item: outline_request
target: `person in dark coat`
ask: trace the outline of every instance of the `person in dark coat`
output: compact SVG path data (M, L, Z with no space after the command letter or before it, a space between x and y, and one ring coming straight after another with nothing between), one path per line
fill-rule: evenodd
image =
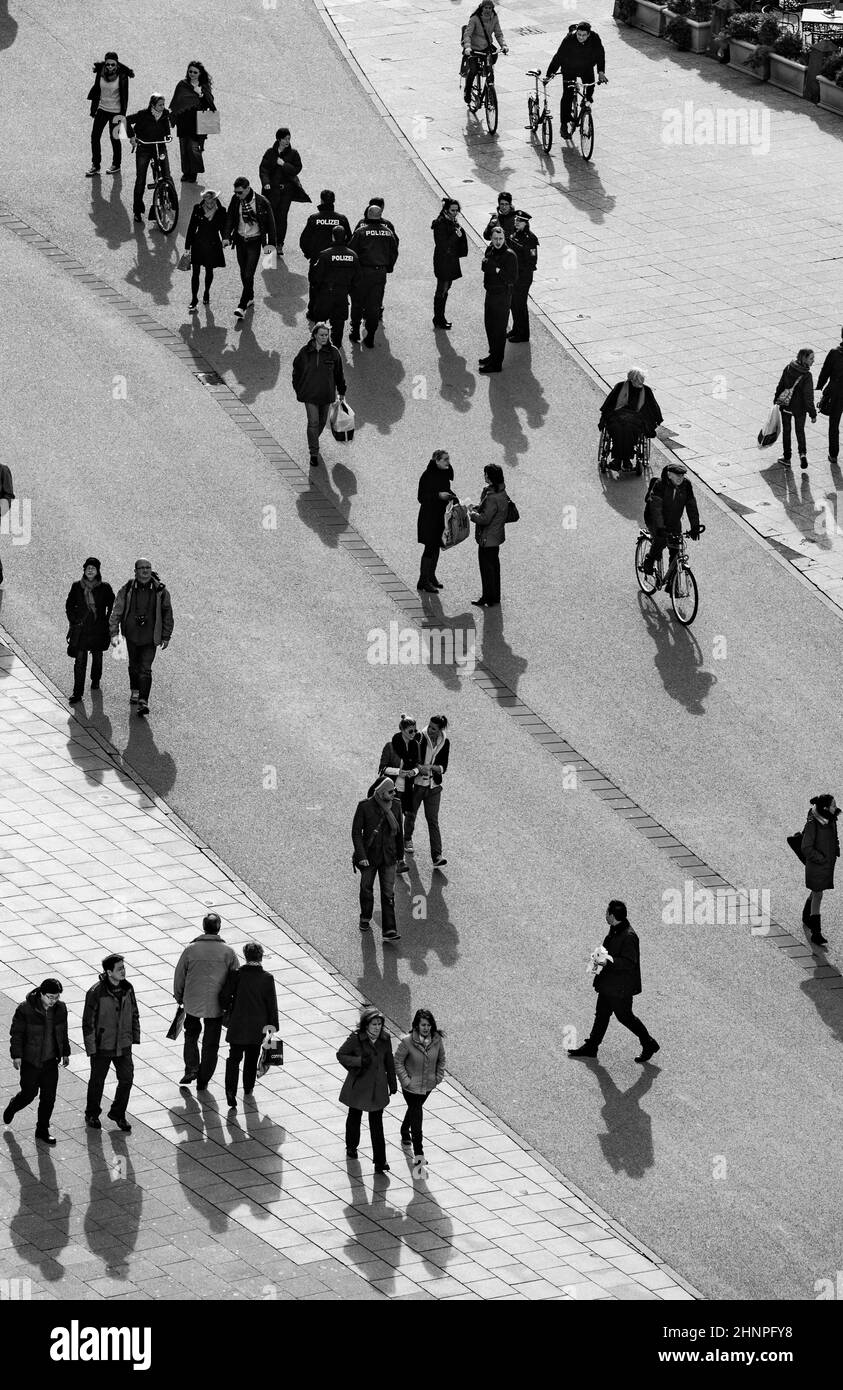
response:
M226 227L226 214L215 190L207 189L193 209L185 238L184 248L191 255L191 301L189 305L189 313L198 310L198 294L201 269L205 270L205 280L203 304L209 304L210 290L216 269L225 267L223 243Z
M346 246L351 238L351 226L346 216L335 212L335 193L329 189L322 189L316 212L309 215L300 236L299 243L300 250L309 262L309 274L310 290L306 317L310 319L331 317L327 314L314 312L313 270L321 253L334 246ZM333 233L338 230L342 233L342 237L334 237Z
M483 238L487 241L491 240L492 233L496 227L502 227L507 242L513 232L515 224L515 211L513 207L512 195L508 192L503 191L498 194L497 209L491 216L483 233Z
M80 702L84 691L88 654L91 653L91 690L99 690L101 681L104 651L108 650L110 643L109 621L116 597L111 586L102 580L100 560L92 555L84 562L82 578L72 584L66 599L66 613L70 628L68 635L68 654L74 658L74 686L68 703L73 704Z
M324 322L317 322L311 330L310 339L294 358L292 368L292 385L297 399L306 405L307 427L306 431L311 467L316 467L321 460L319 450L319 439L328 419L331 407L337 396L342 400L347 389L341 354L332 343L330 325Z
M803 922L808 926L813 944L825 946L828 942L822 933L821 910L823 891L834 889L834 871L836 859L840 854L837 820L840 812L832 794L823 794L811 799L801 844L802 854L805 861L805 886L811 892L803 910Z
M484 320L488 343L488 355L479 361L479 372L484 373L495 373L502 370L513 288L518 279L518 262L515 253L507 246L503 226L496 226L491 233L490 243L482 262L485 293Z
M227 1001L229 1013L226 1038L229 1045L229 1053L225 1070L225 1091L229 1107L235 1108L241 1061L243 1065L243 1084L244 1096L251 1096L254 1090L261 1047L265 1035L278 1029L279 1023L275 982L272 976L262 968L263 948L259 943L249 942L243 948L244 966L233 976L232 989Z
M667 537L681 532L683 514L687 514L692 539L697 540L701 532L698 508L692 485L687 476L687 470L683 464L675 462L667 465L662 471L660 479L651 483L644 513L645 524L652 537L650 548L642 566L643 572L652 574L656 562L661 556L667 544L671 558L677 548Z
M838 461L839 443L839 427L843 411L843 328L841 328L841 343L827 354L817 381L817 391L827 388L828 406L828 462L835 465Z
M545 80L552 78L560 70L563 78L563 93L560 104L560 130L563 136L569 125L574 101L574 89L571 84L579 78L584 88L584 100L592 102L595 83L595 69L598 75L596 80L601 84L608 82L605 73L605 51L601 40L588 21L582 21L575 25L570 26L548 66Z
M514 231L509 238L509 245L516 255L518 266L518 276L512 291L511 305L512 327L507 336L508 342L517 343L530 341L530 328L527 301L537 265L538 240L530 228L531 215L522 209L515 213Z
M478 506L469 508L469 519L475 523L475 537L478 548L478 561L482 586L481 596L472 602L473 606L484 607L499 607L501 594L499 550L505 539L505 522L510 500L506 491L503 470L499 465L490 464L484 470L485 483Z
M169 174L169 159L166 146L171 134L171 125L163 94L152 92L146 109L138 111L127 117L126 127L136 159L136 175L133 194L133 213L135 222L142 222L145 210L145 194L147 187L149 166L158 149L166 173ZM154 220L154 212L150 211L150 220Z
M0 462L0 524L10 510L11 504L15 499L12 473L8 465ZM4 574L2 562L2 557L0 557L0 588L4 582Z
M119 62L117 52L110 51L105 54L103 61L93 63L94 81L87 95L92 121L91 139L92 165L85 177L94 177L100 174L102 133L109 126L112 155L112 164L106 173L115 174L121 171L122 147L116 132L120 116L125 117L128 109L129 80L135 76L133 70Z
M394 888L397 862L404 863L403 810L392 780L386 776L371 789L369 796L357 804L352 824L353 868L360 871L360 931L370 931L374 900L373 890L375 878L379 879L383 941L394 941L401 938L396 925L394 901Z
M440 555L445 513L449 500L455 497L451 485L454 479L454 472L447 450L435 450L419 480L417 494L419 509L417 524L417 541L423 546L417 590L436 593L444 586L436 578L436 568Z
M15 1010L10 1027L10 1053L14 1069L20 1073L20 1090L7 1105L3 1114L3 1124L10 1125L15 1114L26 1107L39 1095L35 1137L50 1146L57 1144L49 1129L57 1091L59 1064L67 1068L70 1056L67 1023L67 1007L59 1000L63 990L61 982L53 977L43 980L38 989L33 989Z
M402 806L403 818L403 842L406 851L407 826L412 813L414 780L420 759L420 739L415 718L403 712L399 718L399 729L382 748L379 766L379 778L389 778L394 784L395 792ZM396 865L397 872L407 872L408 868L404 854Z
M277 253L283 256L289 211L292 201L297 200L297 193L300 188L298 177L302 168L301 155L291 146L291 133L289 128L281 127L276 132L275 143L264 152L259 167L259 177L263 193L272 208L275 221ZM303 200L312 201L305 195Z
M366 1006L361 1009L358 1029L352 1032L337 1052L337 1059L348 1072L339 1097L341 1103L349 1107L345 1130L346 1156L357 1160L362 1114L367 1111L375 1173L389 1173L383 1129L383 1112L391 1096L397 1093L397 1081L391 1041L385 1029L385 1018L375 1006Z
M188 65L185 77L177 83L169 108L171 117L175 120L179 142L183 182L195 183L197 174L203 173L205 169L203 155L207 135L197 133L197 111L216 111L212 90L212 79L202 63L193 59Z
M354 229L350 245L358 256L359 266L351 298L351 316L350 341L359 343L361 320L365 323L366 332L364 346L374 348L376 331L382 316L383 300L387 276L392 273L398 257L399 239L391 222L383 217L384 200L379 197L371 199L363 218Z
M612 461L617 468L631 471L637 441L642 434L652 439L663 417L652 390L646 386L643 372L637 369L630 369L626 380L616 383L605 399L601 408L598 424L598 431L609 430L612 446Z
M136 703L138 716L148 715L152 680L152 665L158 650L164 651L168 647L174 627L174 616L169 592L147 557L140 557L135 563L135 579L126 582L118 592L109 621L109 630L112 643L119 646L118 632L126 641L131 703Z
M114 1120L120 1130L129 1134L132 1127L125 1117L134 1077L132 1046L141 1042L139 1012L134 990L127 980L124 956L115 953L105 957L102 962L102 972L96 984L86 992L82 1022L83 1041L90 1060L90 1077L87 1090L85 1117L87 1127L99 1130L103 1089L112 1062L117 1079L116 1093L108 1117Z
M596 1057L612 1016L637 1036L642 1046L642 1053L634 1060L645 1063L661 1048L651 1036L645 1026L633 1013L632 1002L634 997L642 992L639 938L628 922L626 905L619 900L611 900L605 914L609 931L602 944L610 959L594 977L593 984L598 995L595 1016L590 1035L583 1045L575 1049L567 1049L570 1057Z
M774 394L774 401L780 406L782 422L782 455L778 462L788 468L791 464L791 430L795 429L801 468L807 471L808 465L805 426L806 414L816 424L817 416L814 401L814 390L811 369L815 356L811 349L802 348L782 372Z
M449 330L452 326L445 316L448 295L454 280L463 277L459 261L468 255L468 245L465 230L458 223L461 207L456 199L445 198L439 215L431 223L434 239L433 269L436 280L433 308L433 327Z
M227 209L226 238L235 250L241 277L242 290L240 300L235 312L235 319L242 320L247 309L254 304L254 281L263 245L274 245L277 233L272 209L267 199L253 190L248 179L243 175L234 180L234 194Z
M331 245L318 254L310 269L310 285L311 305L307 316L313 320L319 320L330 323L332 341L337 350L341 346L344 329L349 313L349 296L353 294L359 272L359 260L355 251L347 244L345 230L343 226L335 226L332 231Z
M444 776L449 764L450 741L447 735L448 719L443 713L430 716L427 727L418 735L419 753L419 762L413 782L411 810L409 816L405 813L404 825L405 837L405 855L414 854L413 833L419 808L423 805L429 834L431 857L434 867L442 868L448 863L442 853L442 843L439 822L439 812Z

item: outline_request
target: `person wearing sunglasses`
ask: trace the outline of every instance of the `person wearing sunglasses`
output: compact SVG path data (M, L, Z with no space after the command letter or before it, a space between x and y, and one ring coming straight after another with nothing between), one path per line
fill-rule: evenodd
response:
M85 177L93 178L100 174L102 133L109 126L112 155L112 163L106 173L115 174L120 171L122 155L121 146L117 133L121 117L125 117L128 109L128 94L129 80L135 76L133 70L119 62L117 53L109 50L102 61L93 64L95 78L86 98L90 103L90 114L93 120L91 135L92 164Z
M684 465L678 462L668 465L662 470L661 477L651 483L645 503L644 522L652 537L650 549L642 567L643 573L652 574L654 566L667 544L672 557L676 548L667 537L681 532L683 515L687 515L691 539L698 540L700 535L700 521L696 499Z

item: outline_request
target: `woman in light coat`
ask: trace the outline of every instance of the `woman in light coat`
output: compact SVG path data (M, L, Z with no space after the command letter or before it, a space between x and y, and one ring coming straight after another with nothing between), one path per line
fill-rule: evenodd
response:
M472 601L473 606L494 607L500 605L500 575L499 548L505 541L505 523L510 501L505 489L503 469L498 465L490 464L484 470L485 483L479 505L469 509L469 519L475 523L482 591L480 598Z
M401 1038L395 1056L395 1067L407 1108L401 1127L401 1140L403 1149L414 1154L414 1167L418 1169L424 1165L422 1122L423 1106L434 1088L444 1081L446 1060L443 1036L438 1029L432 1011L420 1008L414 1016L410 1033Z

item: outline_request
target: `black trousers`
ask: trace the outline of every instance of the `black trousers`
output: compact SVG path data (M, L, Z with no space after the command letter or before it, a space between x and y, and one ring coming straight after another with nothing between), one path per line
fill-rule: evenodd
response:
M501 594L499 552L499 546L478 546L478 558L482 587L482 592L481 596L487 604L499 604Z
M203 266L194 262L191 267L191 296L194 301L198 299L200 277ZM209 294L214 278L214 268L209 265L204 266L205 276L205 295Z
M135 152L136 162L136 177L133 195L133 214L143 217L145 209L145 197L149 167L154 157L156 147L151 145L138 144ZM162 145L162 159L166 174L170 174L166 145Z
M81 697L84 691L88 654L90 649L91 661L91 685L99 684L102 676L103 654L102 649L92 649L79 645L74 663L74 678L73 695Z
M484 314L484 322L488 343L488 365L498 368L502 367L506 343L506 336L511 304L511 292L508 290L503 292L486 292Z
M843 413L843 395L838 399L831 398L828 420L828 449L829 457L836 460L839 452L839 429L841 417Z
M383 1110L374 1110L368 1112L369 1129L372 1146L373 1160L376 1167L383 1167L386 1163L386 1151L383 1127ZM356 1150L359 1144L361 1128L362 1110L349 1108L345 1131L346 1148Z
M208 1084L216 1070L222 1026L222 1016L204 1019L199 1017L185 1014L183 1056L185 1072L197 1076L200 1089ZM201 1061L198 1042L202 1033Z
M157 649L153 643L140 644L130 641L127 637L126 642L128 658L129 678L130 687L132 691L137 691L141 700L148 701L151 690L152 678L152 666Z
M366 267L359 270L351 298L351 323L352 331L359 331L361 320L365 322L366 334L373 338L381 318L387 271L381 269Z
M434 319L440 319L445 317L445 313L448 295L453 282L450 278L437 277L433 303L433 315Z
M560 105L560 132L563 133L571 118L575 94L574 86L567 86L569 82L573 83L579 78L584 87L584 97L590 102L593 98L595 82L585 83L585 77L593 74L563 74L565 85Z
M272 208L275 220L276 230L276 245L279 251L283 249L288 223L288 215L292 200L292 192L288 189L269 190L264 195Z
M419 583L430 583L436 579L436 568L441 552L441 544L428 544L424 546L421 559Z
M415 1155L423 1154L422 1109L430 1093L421 1094L408 1092L402 1088L402 1093L407 1106L407 1110L401 1125L401 1138L404 1143L412 1138L413 1150Z
M800 458L805 457L807 453L805 430L805 413L794 414L789 411L781 409L783 457L790 460L792 447L791 440L791 430L795 429L796 439Z
M182 173L184 180L195 181L197 174L204 173L205 169L203 155L206 135L187 137L179 137L179 144Z
M514 337L525 340L529 340L530 330L527 299L531 287L533 276L524 276L519 273L519 278L513 288L511 297L512 333Z
M243 1091L249 1094L255 1087L261 1044L245 1044L229 1043L229 1053L225 1070L225 1093L237 1094L241 1060L243 1065Z
M646 1027L633 1013L633 996L617 997L598 994L594 1021L588 1041L596 1048L602 1042L613 1014L620 1023L638 1037L643 1046L652 1040Z
M114 114L98 110L93 117L91 135L92 167L99 169L101 165L101 143L103 131L108 127L111 147L113 166L120 168L122 160L122 151L121 142L112 137L110 124L115 118Z
M102 1053L95 1053L90 1058L90 1077L88 1085L85 1111L86 1116L97 1117L101 1114L101 1103L105 1083L110 1067L113 1063L117 1080L117 1085L111 1109L114 1116L121 1118L125 1117L133 1081L134 1069L131 1051L118 1056Z
M54 1058L37 1067L25 1061L21 1061L19 1093L10 1101L8 1108L13 1114L27 1107L39 1094L39 1102L37 1116L37 1130L48 1130L57 1092L59 1060Z
M254 280L261 256L261 237L243 238L237 235L235 239L235 247L242 284L242 291L239 303L240 309L245 309L254 297Z

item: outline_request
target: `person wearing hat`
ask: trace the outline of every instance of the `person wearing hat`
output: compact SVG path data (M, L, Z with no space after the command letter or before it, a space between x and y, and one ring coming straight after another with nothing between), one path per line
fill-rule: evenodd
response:
M349 312L349 295L353 293L359 270L359 263L357 255L348 244L345 227L338 225L331 230L331 244L318 253L310 268L311 302L307 317L313 320L327 321L330 325L332 343L337 349L341 346L344 328Z
M170 173L166 142L171 136L171 126L164 96L159 93L152 93L147 108L128 116L126 125L132 148L136 155L136 177L133 195L133 212L135 222L143 222L148 169L158 147L166 176ZM150 210L149 221L154 220L154 212Z
M700 524L698 507L686 467L678 462L668 464L662 471L661 477L651 483L645 504L644 521L652 537L650 548L642 567L643 573L652 574L655 563L661 556L667 544L672 558L676 548L675 544L668 541L668 536L681 532L683 515L687 514L691 539L698 540L700 535Z
M107 51L102 61L93 63L94 81L86 98L90 103L90 114L92 119L91 140L92 164L85 177L92 178L100 175L102 134L108 126L112 153L112 165L107 169L107 174L118 174L121 168L122 152L117 132L121 116L125 117L127 111L129 80L135 76L133 70L119 61L116 51Z
M502 370L513 289L518 279L518 262L515 254L506 243L503 226L496 226L492 231L490 243L482 262L485 294L484 321L488 344L488 356L479 360L480 373L496 373Z
M184 250L190 253L191 273L191 299L188 309L189 313L197 311L200 273L205 268L203 304L208 305L215 269L226 267L223 242L226 226L226 213L215 190L206 189L192 211L184 243Z
M507 242L513 232L515 224L515 214L512 197L510 193L503 191L498 194L497 209L491 216L483 233L484 240L490 241L494 229L499 226L503 229Z
M310 467L316 467L321 460L319 449L319 439L327 423L332 404L338 398L345 399L346 387L342 356L331 340L331 328L327 322L316 322L311 329L309 341L295 356L292 366L292 386L298 400L305 404L307 420L306 434L310 457Z
M588 21L581 21L575 25L570 26L548 66L544 82L548 81L560 70L563 78L563 93L560 104L560 130L563 136L569 127L573 108L575 93L573 84L579 79L584 86L584 100L590 103L593 98L596 69L598 84L605 84L608 80L605 73L605 51L601 40Z
M368 932L371 928L371 921L374 904L374 880L378 878L380 886L381 920L383 941L393 941L401 939L395 922L394 891L397 864L404 862L403 816L401 802L396 794L394 781L389 777L383 777L370 790L370 794L357 805L352 823L353 868L360 871L360 932Z
M509 343L529 342L530 330L527 300L536 268L539 242L530 227L531 215L523 210L517 210L515 214L514 229L508 241L511 250L515 253L518 263L518 277L512 291L511 307L512 327L507 336Z
M347 1073L339 1098L341 1103L349 1107L345 1130L346 1154L349 1159L357 1159L362 1113L367 1111L375 1173L389 1173L383 1128L383 1112L398 1087L391 1041L385 1027L384 1015L374 1006L364 1006L361 1010L357 1029L351 1033L335 1055Z
M613 465L619 469L630 470L638 439L643 435L653 438L663 417L653 392L645 384L644 373L637 369L630 369L625 381L617 382L602 404L598 422L599 431L608 430L611 439Z
M351 296L351 322L349 340L359 344L361 320L365 323L366 333L364 346L374 348L376 331L381 319L386 278L393 270L398 257L399 239L391 222L383 218L384 199L375 198L370 201L363 219L357 224L349 244L358 257L359 265Z
M68 1065L70 1054L67 1024L67 1007L59 1000L64 988L56 978L47 978L20 1003L15 1010L10 1027L10 1053L13 1066L20 1074L20 1090L4 1109L3 1124L10 1125L15 1114L26 1107L39 1095L35 1137L50 1146L57 1144L49 1129L57 1091L59 1062L64 1068Z
M220 935L221 920L217 912L204 915L203 934L195 938L183 951L175 968L173 990L176 1001L185 1008L183 1053L184 1073L179 1084L185 1086L197 1081L197 1090L206 1090L216 1069L223 1018L222 996L238 966L236 954ZM202 1037L201 1061L198 1044L200 1033Z
M70 704L78 703L83 697L88 655L91 654L91 690L99 690L103 666L103 653L110 645L109 622L115 601L114 591L110 585L102 580L100 559L92 556L85 560L81 579L73 582L66 598L66 615L70 626L68 634L68 655L74 659L74 678L73 691L69 699Z
M158 648L166 650L172 634L174 622L169 591L154 571L149 558L141 558L135 561L135 577L122 586L117 595L108 624L113 646L119 645L118 633L122 633L126 641L129 669L130 703L137 703L137 713L143 717L148 713L152 679L151 668Z
M841 327L841 343L830 350L827 354L817 380L817 390L822 393L825 387L828 409L828 462L835 465L838 461L840 420L843 415L843 327ZM825 414L824 404L822 409Z
M134 990L126 978L125 958L121 954L111 953L102 960L102 971L95 985L86 992L82 1022L82 1032L86 1052L90 1059L90 1075L86 1097L85 1118L88 1128L100 1130L101 1103L105 1082L113 1062L117 1081L115 1097L108 1115L122 1132L131 1133L132 1126L125 1117L134 1077L132 1046L141 1042L139 1012Z

